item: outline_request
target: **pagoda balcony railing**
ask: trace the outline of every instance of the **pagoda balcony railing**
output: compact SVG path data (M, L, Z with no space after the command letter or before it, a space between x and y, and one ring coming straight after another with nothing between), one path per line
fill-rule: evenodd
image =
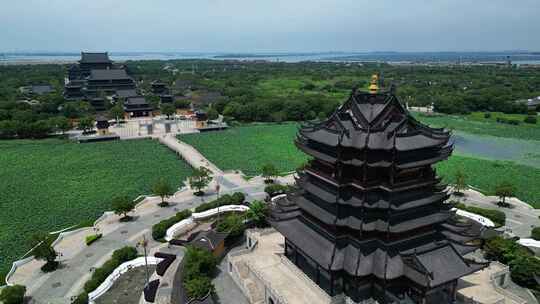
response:
M388 181L374 180L365 182L361 180L353 178L347 179L342 180L344 181L339 182L336 180L334 175L326 172L321 171L317 171L310 168L306 168L305 171L314 176L322 179L327 181L335 186L342 185L351 185L364 190L368 190L372 188L380 187L389 191L398 189L405 188L417 185L422 186L428 185L434 183L439 183L441 179L431 176L423 177L412 179L407 180L402 182L392 184Z

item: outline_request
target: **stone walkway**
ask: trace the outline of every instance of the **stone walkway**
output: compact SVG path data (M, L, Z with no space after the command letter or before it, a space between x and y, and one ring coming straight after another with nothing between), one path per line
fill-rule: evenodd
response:
M540 226L540 210L536 209L525 203L515 198L510 198L506 200L514 207L512 208L503 208L496 205L498 198L494 196L486 196L477 191L469 189L464 191L464 196L452 196L449 200L456 200L464 203L467 205L491 209L495 209L504 212L506 215L506 225L509 231L519 237L524 238L530 237L532 227Z

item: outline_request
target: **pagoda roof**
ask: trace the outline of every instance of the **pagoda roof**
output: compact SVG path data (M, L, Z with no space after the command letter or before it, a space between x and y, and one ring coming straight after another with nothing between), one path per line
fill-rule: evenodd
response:
M131 78L126 72L126 70L122 69L99 69L97 70L91 70L91 73L89 77L89 80L118 80L131 79Z
M119 97L124 98L137 96L138 95L136 90L134 89L122 89L120 90L116 90L116 96Z
M354 91L346 103L341 106L326 120L320 123L303 126L299 132L299 137L331 147L341 147L358 149L410 151L421 149L437 148L446 145L450 138L450 133L442 129L429 128L416 120L401 104L395 95L389 92L374 94Z
M107 52L81 52L81 60L78 61L81 63L112 63Z
M148 103L145 98L144 96L131 96L125 99L127 100L123 103L126 105L148 105Z

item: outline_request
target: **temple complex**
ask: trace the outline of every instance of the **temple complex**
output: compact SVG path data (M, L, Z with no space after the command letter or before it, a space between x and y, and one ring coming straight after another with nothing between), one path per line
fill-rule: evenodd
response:
M353 91L349 99L324 122L302 126L295 142L298 148L313 158L297 175L297 190L272 205L271 224L284 238L284 256L331 297L342 297L357 303L368 300L374 300L380 303L452 303L455 299L458 279L488 266L468 259L464 255L475 250L481 227L466 221L458 220L452 210L453 205L445 201L450 197L432 165L449 157L453 149L447 130L429 128L412 117L391 91L381 92L378 85L378 78L374 77L368 92Z
M126 68L115 66L109 58L108 53L88 53L82 52L78 65L73 65L69 70L65 83L64 97L69 100L91 100L95 98L103 98L107 96L114 96L119 91L131 91L136 89L136 85L134 79L127 74ZM101 109L95 108L99 111Z

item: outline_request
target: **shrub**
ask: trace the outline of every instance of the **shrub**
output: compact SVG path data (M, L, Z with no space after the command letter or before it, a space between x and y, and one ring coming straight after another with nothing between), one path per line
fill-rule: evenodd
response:
M20 304L24 303L24 296L26 291L26 287L21 285L15 285L11 286L7 286L1 290L0 297L0 302L6 304Z
M206 277L196 277L191 279L184 282L184 287L186 290L187 294L190 299L201 299L209 293L214 291L214 287L212 283L210 278Z
M535 240L540 241L540 227L536 227L532 229L531 234L531 238L533 238Z
M127 246L113 252L112 258L120 262L119 264L136 258L138 254L136 248L134 247Z
M190 217L191 215L191 211L189 210L183 210L183 211L176 213L176 215L170 218L163 220L156 224L152 226L152 236L154 240L161 240L165 237L167 229L168 229L175 224L181 221Z
M501 117L497 117L496 120L499 123L501 123L513 125L518 125L522 122L516 119L507 118Z
M456 205L456 208L473 213L483 216L491 220L495 223L496 226L504 226L505 224L506 216L504 212L498 210L488 209L481 208L472 206L467 206L461 203L460 203Z
M232 195L226 194L215 200L204 204L202 204L195 208L195 212L199 213L202 212L222 206L227 205L238 205L243 203L245 199L245 195L241 192L237 192Z
M136 248L127 246L120 249L114 251L111 259L107 261L100 267L94 270L91 279L84 284L84 293L90 293L102 284L105 280L117 267L123 263L133 259L137 257L137 252ZM83 296L82 293L79 297Z
M277 195L286 193L290 188L290 186L277 184L273 184L273 185L266 186L264 191L270 195L272 197Z
M80 294L79 294L72 304L88 304L88 293L84 292Z
M214 256L209 251L191 246L187 248L185 256L183 285L190 299L199 298L203 297L214 290L210 277L214 274L217 262Z
M242 235L245 229L244 221L244 217L237 214L231 214L220 220L218 224L217 229L219 232L224 232L228 233L230 237L237 237Z
M509 262L510 270L511 277L514 282L522 286L539 289L540 288L536 282L535 276L540 276L540 260L533 256L525 255L517 255L514 259Z
M86 236L86 240L85 238L86 244L88 246L92 244L92 243L96 241L102 237L102 234L94 234L92 235Z
M484 118L488 119L491 118L491 113L489 112L485 112L484 114Z
M533 124L537 124L537 118L536 116L532 116L530 115L528 116L524 119L525 124L526 123Z

